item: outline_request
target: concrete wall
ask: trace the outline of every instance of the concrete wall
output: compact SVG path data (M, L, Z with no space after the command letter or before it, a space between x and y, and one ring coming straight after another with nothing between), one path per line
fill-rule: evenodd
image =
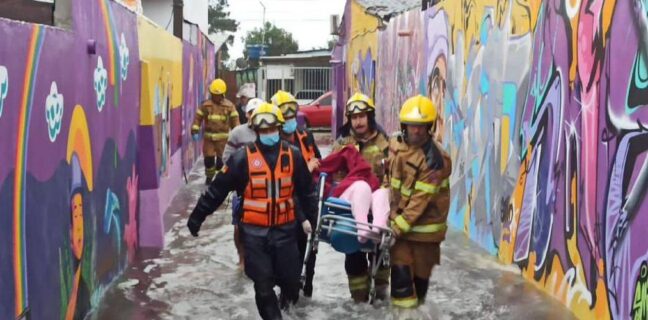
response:
M0 45L0 148L0 257L0 319L24 318L41 319L82 317L97 305L111 282L124 270L140 245L162 245L149 239L159 239L150 221L160 220L165 207L158 204L159 211L142 214L155 205L155 197L169 199L181 182L172 178L183 167L188 171L197 153L196 145L187 140L185 116L195 110L195 102L205 97L201 88L214 74L213 46L204 42L195 48L157 31L157 44L172 51L172 77L167 77L168 69L156 69L165 64L156 60L147 49L149 44L137 36L143 20L119 4L107 0L87 1L75 0L72 7L74 28L70 31L45 26L0 19L0 39L13 39ZM164 93L153 103L149 94L161 85ZM143 73L144 58L157 68ZM183 75L184 68L193 69L194 74ZM150 117L143 117L144 110L152 113ZM161 101L170 96L167 105Z
M375 94L380 122L390 131L398 130L397 114L406 97L420 93L436 99L442 118L438 134L454 160L451 182L452 198L449 222L502 261L518 265L524 277L569 307L581 319L645 319L648 315L648 245L644 239L648 218L648 90L646 3L642 1L545 1L445 0L425 12L415 11L399 15L389 21L387 29L379 34ZM347 58L345 67L352 67L355 59ZM354 89L351 83L344 90Z

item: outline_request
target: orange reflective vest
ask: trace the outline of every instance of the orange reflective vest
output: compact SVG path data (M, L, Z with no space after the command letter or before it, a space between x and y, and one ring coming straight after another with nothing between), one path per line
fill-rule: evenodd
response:
M297 130L295 133L297 139L299 143L301 152L304 158L307 163L312 159L316 157L315 149L313 145L307 143L308 140L308 136L307 131Z
M248 163L249 181L245 189L243 197L243 213L242 222L247 224L268 227L286 224L295 221L293 194L293 154L289 146L285 143L281 143L276 165L274 171L269 167L262 154L255 145L246 146Z

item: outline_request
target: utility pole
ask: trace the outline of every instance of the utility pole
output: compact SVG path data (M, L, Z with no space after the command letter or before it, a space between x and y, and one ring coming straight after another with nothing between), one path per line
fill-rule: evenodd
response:
M264 47L265 43L265 18L266 8L262 1L260 0L258 0L261 5L263 9L262 28L261 33L262 31L262 40L261 47L260 56L263 56L265 53Z
M181 39L183 38L183 20L184 22L183 13L183 0L173 0L173 35Z

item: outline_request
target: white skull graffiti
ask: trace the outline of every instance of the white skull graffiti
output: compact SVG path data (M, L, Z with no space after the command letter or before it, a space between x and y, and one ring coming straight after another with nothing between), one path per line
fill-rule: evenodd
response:
M120 64L121 68L120 69L121 78L124 82L127 78L128 73L129 57L129 49L126 43L124 33L121 34L121 39L119 47L120 60Z
M0 116L2 116L3 108L4 106L4 102L8 93L8 85L9 83L8 72L5 66L0 66Z
M96 94L98 111L102 111L104 105L106 101L107 79L107 70L104 68L103 63L101 56L98 56L97 66L94 72L94 87Z
M57 85L55 81L51 83L50 93L46 99L46 104L45 113L46 121L48 125L48 132L50 141L54 142L61 129L62 119L64 108L64 98L62 94L58 93Z

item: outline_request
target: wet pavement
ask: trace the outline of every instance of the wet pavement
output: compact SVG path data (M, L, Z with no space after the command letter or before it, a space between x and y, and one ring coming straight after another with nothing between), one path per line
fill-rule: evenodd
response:
M178 192L166 214L168 225L173 227L165 234L167 246L164 250L141 250L135 261L107 293L99 309L92 315L92 319L258 319L252 283L238 267L238 257L234 246L230 207L228 201L204 222L199 238L192 237L184 225L203 188L202 166L197 166L189 175L189 183ZM325 242L320 245L315 274L313 298L301 298L297 305L283 318L288 319L530 319L572 319L573 315L562 305L540 291L521 277L516 267L504 266L458 232L449 231L447 239L442 245L442 263L434 269L426 303L415 311L395 312L387 301L379 301L374 305L352 303L348 292L344 267L344 255L333 250Z

